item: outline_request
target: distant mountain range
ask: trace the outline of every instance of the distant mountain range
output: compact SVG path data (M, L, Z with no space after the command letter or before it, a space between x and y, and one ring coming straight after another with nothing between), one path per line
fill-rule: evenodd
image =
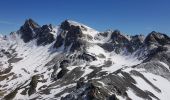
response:
M83 24L74 21L68 20L63 21L60 25L54 27L53 25L45 25L41 26L31 19L27 19L17 32L13 32L7 36L0 36L0 99L9 100L169 100L170 96L170 38L168 35L158 32L153 31L146 36L142 35L138 35L130 36L122 34L119 30L99 32Z

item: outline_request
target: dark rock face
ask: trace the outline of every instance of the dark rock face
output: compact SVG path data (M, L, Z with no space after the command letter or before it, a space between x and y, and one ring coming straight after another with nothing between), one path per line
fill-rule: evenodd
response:
M83 84L77 84L79 88L78 88L70 94L62 98L61 100L118 100L116 96L114 95L110 95L102 88L97 87L95 84L95 83L92 82L86 83L83 82ZM74 95L75 92L77 95ZM79 81L81 81L80 79Z
M168 64L169 64L167 60L168 60L168 57L164 55L167 54L168 54L168 48L170 44L170 37L165 34L164 34L157 32L154 31L149 34L147 36L142 44L140 42L141 46L138 48L138 52L139 51L141 52L138 54L142 54L146 59L145 58L144 62L148 62L154 59L155 60L159 60L167 63Z
M67 68L69 65L70 61L68 60L63 60L62 62L61 60L60 66L61 70L57 75L57 79L59 79L63 77L69 70Z
M113 51L119 54L121 51L125 51L129 53L132 53L142 48L147 48L147 50L153 54L153 52L159 52L166 51L166 48L165 47L161 47L161 46L168 45L170 44L170 37L165 34L159 33L154 31L149 34L146 38L142 35L127 36L122 34L121 33L119 30L116 30L112 32L99 33L98 35L104 38L106 38L110 35L107 34L111 34L110 38L111 39L104 43L99 43L97 44L105 50L110 52ZM151 50L152 49L152 43L153 44L157 46L158 46L158 48L153 50ZM148 49L150 48L151 48L151 49Z
M112 42L115 43L117 42L118 43L121 45L125 45L129 43L129 41L125 36L121 34L119 30L116 30L112 33L111 38Z
M121 77L115 74L111 74L104 76L99 79L94 79L87 82L85 82L84 78L80 78L77 82L77 85L75 89L74 87L74 90L66 96L61 99L64 100L85 100L118 100L116 96L117 95L121 96L127 99L127 100L131 100L131 99L128 95L126 91L128 90L128 88L132 89L135 93L138 96L144 99L152 100L151 99L151 97L155 98L159 100L160 99L153 94L147 91L144 91L137 87L135 79L133 79L132 74L136 76L140 77L143 79L150 85L159 92L161 92L159 88L155 86L148 80L139 72L135 71L132 71L131 74L121 71L118 73L120 74L124 77ZM105 86L97 82L99 81L105 84ZM115 94L110 95L109 92L110 91Z
M100 33L98 34L104 37L107 37L109 33L107 32L103 32L105 33Z
M154 74L159 75L163 77L168 79L169 81L170 79L170 74L169 70L160 63L155 61L151 61L149 62L143 63L135 67L138 68L143 68L149 72Z
M65 37L60 34L57 38L57 42L56 40L55 47L57 48L63 45L64 44L65 49L69 47L71 45L72 45L70 49L71 52L75 52L73 51L78 50L79 51L83 49L80 47L84 45L84 42L80 39L82 36L83 35L80 28L77 26L71 26L71 29L69 30L67 31L69 32L63 31L63 35L65 35Z
M68 32L65 39L65 45L66 47L71 45L72 43L71 51L75 52L73 51L79 49L82 44L83 44L81 40L80 39L82 36L83 35L79 26L71 26L71 28Z
M130 40L125 36L121 34L119 30L115 30L111 35L111 40L114 45L113 46L116 53L119 53L121 50L126 49L127 49L128 52L133 52L133 50L131 46L130 45Z
M122 34L121 34L119 30L115 30L115 31L111 33L111 35L110 39L107 43L99 44L98 45L102 47L104 49L110 52L112 51L116 51L114 52L118 53L124 50L125 49L129 52L131 53L138 49L139 48L143 45L144 37L145 36L140 35L130 36L128 40L128 37ZM110 33L106 32L104 33L100 33L99 35L103 37L107 37Z
M75 82L76 84L76 80L74 79L78 79L83 75L84 71L81 70L81 67L77 67L72 70L68 72L66 72L68 73L64 75L61 79L64 83L71 84L69 83Z
M4 100L11 100L15 97L18 92L19 88L16 88L16 89L4 97Z
M77 81L77 87L76 85L77 90L79 88L81 88L81 86L82 86L86 83L84 82L85 80L83 77L78 80L80 81Z
M150 57L147 57L149 58L144 61L160 61L164 62L168 65L170 66L170 53L168 52L169 53L165 52L160 52ZM170 67L169 68L170 70Z
M30 87L28 91L28 94L29 96L36 92L36 88L38 83L38 76L33 76L31 81L29 85L30 85Z
M125 51L131 53L132 53L138 49L142 46L143 46L144 36L142 35L138 35L132 36L124 35L118 30L114 30L116 31L111 32L113 31L103 32L105 33L99 33L98 35L104 38L108 38L109 35L110 37L110 38L107 42L103 43L102 43L97 44L105 50L110 52L113 51L114 51L119 54L121 51Z
M134 51L141 47L143 44L144 40L144 36L142 35L134 35L136 36L131 36L130 45L132 46L133 50Z
M37 45L44 45L52 43L55 39L54 38L53 34L51 34L51 33L53 29L52 25L51 24L49 25L43 25L42 27L35 22L31 19L27 19L29 20L26 20L23 26L21 26L20 30L18 32L19 35L20 33L21 37L25 43L29 42L30 40L37 39Z
M80 55L79 54L78 58L86 61L92 61L97 60L95 57L89 54L84 53Z
M160 46L169 45L170 43L170 37L165 34L164 34L157 32L154 31L149 34L146 38L142 35L138 35L130 36L129 38L126 36L122 34L121 34L119 30L115 30L115 31L111 33L111 36L109 41L105 43L101 44L99 43L98 45L102 47L104 49L110 52L113 51L117 52L115 53L120 53L122 51L126 49L129 53L132 53L140 48L146 47L146 48L151 46L153 44L159 47L158 48L156 51L159 51L163 49L160 48L164 48L163 50L165 50L165 48L164 47L160 47ZM107 33L100 33L99 35L103 37L107 37L109 33L105 32ZM154 49L153 51L155 51Z
M26 20L23 26L22 25L19 31L19 35L20 33L21 37L25 43L28 42L33 39L36 33L36 30L37 32L40 27L40 25L39 25L31 19L27 19L29 20Z
M67 68L69 66L70 62L69 60L63 60L62 62L61 60L60 67L61 68Z
M58 34L57 41L55 43L54 47L56 47L57 48L62 46L63 44L64 46L64 47L66 50L70 47L68 46L72 46L70 48L70 52L79 51L83 51L85 47L86 43L86 42L81 38L84 37L83 32L82 34L82 30L80 26L75 26L70 24L72 23L69 23L67 20L63 22L60 27L62 30L61 34L59 36Z
M144 42L145 42L145 44L149 45L154 44L161 45L170 44L170 37L169 37L165 34L160 33L158 32L152 31L146 38Z
M57 75L56 71L57 72L59 68L58 64L56 64L53 66L53 70L55 71L52 72L51 77L53 80L57 80L57 76L56 73Z
M55 41L54 47L57 48L61 47L64 43L64 35L67 33L64 31L62 31L61 34L60 33L57 37L56 43Z
M68 71L69 70L65 68L61 68L63 69L58 73L57 78L58 79L62 78Z
M67 21L69 20L65 20L65 21L61 23L61 28L64 30L70 30L71 26L69 22Z
M70 61L65 59L66 60L62 60L60 63L56 63L53 67L54 71L53 71L51 76L52 78L52 79L56 80L62 78L69 70L66 68L69 67L70 63ZM58 73L56 73L59 68L61 68L61 71Z
M52 43L55 39L54 38L53 34L49 33L52 32L52 26L50 25L43 25L40 30L37 34L37 45L44 45Z
M120 96L125 97L128 99L126 100L131 100L129 96L128 96L126 91L127 91L128 88L132 89L136 95L144 99L152 100L151 99L151 97L153 97L159 100L159 98L158 98L155 96L154 96L147 92L142 90L136 86L136 82L135 79L133 79L132 75L128 73L122 71L118 72L120 73L124 76L122 77L121 77L117 75L112 74L111 76L111 74L106 76L107 77L103 77L100 81L104 82L106 86L105 87L111 91L112 91L116 94ZM138 77L144 78L142 76L142 75ZM146 79L145 81L147 81Z
M101 44L97 44L105 50L110 52L114 50L114 44L110 43L105 43Z
M152 57L157 54L161 52L169 50L167 48L162 46L158 46L158 47L151 50L150 51L148 55L148 57Z

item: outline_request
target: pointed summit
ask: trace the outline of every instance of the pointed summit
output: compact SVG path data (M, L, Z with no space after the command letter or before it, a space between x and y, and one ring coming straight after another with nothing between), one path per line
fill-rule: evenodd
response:
M61 29L65 30L69 30L74 27L78 27L83 28L88 27L80 23L70 20L66 20L62 22L60 26L61 28Z
M33 38L36 34L36 32L41 26L36 23L36 22L31 19L27 19L24 24L23 27L22 25L18 33L22 36L21 37L25 43L28 42L33 39Z
M157 44L161 45L170 44L170 37L165 34L153 31L150 33L149 33L145 40L145 44L149 45L152 44Z
M86 31L90 30L97 31L81 23L71 20L66 20L62 22L60 26L61 29L65 30L69 30L74 27L79 27L81 30Z
M79 25L74 25L67 20L63 21L65 22L62 22L60 27L63 31L58 35L57 40L54 46L57 48L63 45L63 43L65 48L66 46L66 48L72 44L71 49L71 51L74 51L76 49L80 49L80 46L84 43L80 43L82 42L83 33Z
M61 29L65 30L69 30L71 26L71 25L68 20L66 20L62 22L60 28L61 26Z
M24 26L28 26L32 28L33 29L34 29L42 27L35 22L35 21L30 18L26 20L24 24Z
M118 30L114 30L116 31L112 32L111 37L112 42L115 43L125 44L129 43L129 39L126 35L120 34L122 33Z

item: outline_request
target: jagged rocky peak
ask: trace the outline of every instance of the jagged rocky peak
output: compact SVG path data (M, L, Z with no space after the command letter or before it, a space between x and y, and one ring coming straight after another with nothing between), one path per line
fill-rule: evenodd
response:
M138 42L142 43L144 42L145 36L143 35L133 35L135 36L131 36L131 41L140 41Z
M161 45L170 44L170 37L167 35L159 32L151 31L153 32L149 33L144 42L145 42L145 44L149 45L153 44L157 45Z
M129 41L129 37L122 34L121 33L119 30L116 30L112 32L111 37L112 42L115 43L125 44L129 43L130 39Z
M24 26L28 26L27 25L33 29L40 28L41 26L37 24L34 20L30 19L27 19L25 22Z
M92 39L93 37L88 34L84 34L83 30L84 31L87 30L87 27L79 23L72 21L68 20L64 20L66 21L62 22L60 27L62 31L61 32L57 37L57 40L54 46L55 47L57 48L62 46L63 44L65 49L66 49L70 46L71 46L70 48L70 52L71 51L79 50L77 51L83 50L84 47L87 41L87 40L91 38Z
M99 43L100 46L105 50L110 52L115 51L116 53L120 53L120 52L125 50L126 48L127 50L127 51L131 52L132 50L130 49L132 49L130 45L130 37L127 36L123 34L118 30L115 30L113 31L110 30L102 33L99 33L99 40L100 38L102 39L106 42L102 43Z
M69 31L69 30L78 29L79 27L78 23L77 25L72 23L74 22L73 21L67 20L66 20L62 22L60 27L61 29Z
M21 39L22 38L24 42L28 42L33 39L36 34L36 30L37 32L38 30L41 26L36 23L36 22L31 19L27 19L29 20L26 20L23 26L21 26L19 31L17 32L21 35Z
M71 27L71 25L68 20L64 20L66 21L62 22L60 28L61 26L61 29L65 30L69 30Z
M114 46L113 50L117 53L121 53L120 52L125 50L125 49L129 52L133 52L132 47L130 41L130 37L121 33L119 30L116 30L112 32L111 35L110 42L111 40L112 46L113 48Z
M35 21L31 19L27 19L24 24L25 25L21 26L20 30L24 30L22 31L27 30L32 30L33 31L41 27L40 25L35 22Z
M31 19L27 19L24 24L17 33L21 35L21 37L25 43L26 43L34 39L37 39L37 45L44 45L52 43L55 39L53 34L55 34L55 32L53 27L50 23L50 25L43 25L42 27L36 23L36 22Z
M37 45L44 45L52 43L55 39L53 34L56 34L54 30L53 31L53 27L50 23L50 25L43 25L39 30L36 35L38 36L36 36L37 40Z
M52 32L53 28L52 24L48 24L50 25L43 25L41 28L43 32Z
M74 27L80 28L82 30L87 30L87 27L84 25L80 23L70 20L66 20L62 22L60 28L61 26L61 29L65 30L69 30L73 28Z
M143 44L145 37L144 35L133 35L135 36L131 36L131 38L130 43L133 49L133 50L137 50L139 47L143 46Z

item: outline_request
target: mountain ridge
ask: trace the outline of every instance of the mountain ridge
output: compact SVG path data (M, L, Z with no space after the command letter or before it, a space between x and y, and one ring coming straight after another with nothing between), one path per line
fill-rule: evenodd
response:
M16 32L14 32L4 38L4 36L0 42L0 62L1 66L0 71L0 98L5 100L14 99L30 99L39 100L44 99L48 100L52 99L61 100L134 100L168 100L170 87L170 66L170 39L168 35L158 32L153 31L146 36L140 35L128 36L123 34L118 30L113 31L99 32L87 26L77 22L69 20L65 20L59 26L55 27L50 24L41 26L31 19L28 19L22 27ZM146 84L146 87L142 86Z

